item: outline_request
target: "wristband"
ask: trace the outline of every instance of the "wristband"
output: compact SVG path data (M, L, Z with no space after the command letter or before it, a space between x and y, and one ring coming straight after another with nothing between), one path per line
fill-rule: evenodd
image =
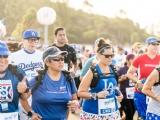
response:
M155 95L154 99L156 100L156 99L158 95Z
M28 93L30 89L28 86L26 90L24 93Z
M76 101L77 106L76 107L74 110L80 109L79 108L79 102L77 100L73 100L75 103Z

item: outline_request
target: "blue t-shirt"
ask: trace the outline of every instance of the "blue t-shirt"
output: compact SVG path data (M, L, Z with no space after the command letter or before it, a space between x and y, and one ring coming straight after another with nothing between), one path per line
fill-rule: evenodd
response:
M87 91L93 93L97 93L99 92L104 90L102 89L106 89L111 88L108 90L109 94L106 98L106 99L110 98L114 98L115 100L115 104L116 110L115 108L116 112L118 110L118 106L117 101L115 95L115 89L111 89L114 88L118 87L117 86L117 83L115 78L106 78L104 79L100 79L98 83L94 89L90 89ZM96 99L97 100L91 99L84 99L82 107L82 110L89 113L98 114L98 100ZM97 63L96 65L95 65L97 69L99 74L103 74L102 73ZM109 67L112 74L113 72L113 71L110 66ZM101 75L99 76L101 77L105 77L107 76ZM114 76L114 74L109 75L112 76Z
M59 80L57 81L52 80L49 76L47 72L46 71L44 79L42 80L42 84L38 86L38 88L34 91L35 84L38 82L33 78L29 81L32 93L32 108L36 113L40 114L43 118L42 120L65 120L67 116L68 107L67 106L68 101L71 101L72 99L72 94L75 94L77 91L73 77L72 80L72 91L70 85L70 84L67 80L66 82L66 78L62 72L61 71L61 76Z
M18 93L17 88L17 86L20 81L16 75L12 74L12 72L11 71L7 69L5 76L2 78L0 78L0 113L6 113L13 112L17 111L19 102L19 99L20 93ZM20 68L18 66L18 70L20 74L21 73L24 75L22 76L26 76L25 72ZM28 87L29 85L28 80L26 80L27 84Z

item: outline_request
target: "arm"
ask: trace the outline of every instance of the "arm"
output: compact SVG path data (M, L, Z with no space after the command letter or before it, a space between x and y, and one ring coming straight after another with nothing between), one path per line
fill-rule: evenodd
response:
M88 90L90 86L91 82L93 78L93 74L91 70L89 69L87 73L84 77L79 87L78 94L79 97L86 99L92 99L90 96L91 94L92 93L88 92ZM103 91L102 91L98 93L98 98L107 98L105 97L109 94L107 90Z
M21 93L19 97L21 100L26 100L30 97L31 93L31 91L30 89L28 93Z
M125 74L126 75L122 75L121 79L118 80L118 83L120 83L126 80L127 79L127 75Z
M127 77L131 80L136 83L137 79L138 80L134 75L134 73L139 69L137 68L132 65L131 66L128 71L127 73Z
M143 93L150 97L154 99L154 98L156 95L157 94L154 94L151 90L152 86L157 82L158 82L159 78L159 74L157 70L154 70L149 76L147 79L146 84L145 82L144 86L142 90L142 94ZM160 96L157 96L156 99L156 100L160 101Z

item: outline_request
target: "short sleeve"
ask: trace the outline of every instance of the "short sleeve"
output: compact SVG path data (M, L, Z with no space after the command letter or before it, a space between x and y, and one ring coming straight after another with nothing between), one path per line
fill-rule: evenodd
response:
M35 78L36 77L32 78L29 82L30 88L31 89L31 93L33 93L34 89L35 86L37 82Z
M121 70L121 66L117 71L118 75L121 76L122 75Z
M140 57L136 57L138 58L135 58L132 64L135 68L138 68L139 64L139 61Z
M75 50L72 48L73 49L72 52L73 50L72 55L71 61L74 62L72 63L77 62L77 59Z
M85 64L82 70L82 72L80 76L83 77L84 77L88 70L91 65L92 67L92 59L89 59Z
M72 89L71 94L75 94L77 91L77 89L75 83L75 81L72 77Z

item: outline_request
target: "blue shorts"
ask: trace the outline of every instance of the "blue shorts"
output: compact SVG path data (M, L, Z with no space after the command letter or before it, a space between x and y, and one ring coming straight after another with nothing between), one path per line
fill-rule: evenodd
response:
M160 120L160 116L156 115L157 114L147 113L146 120Z
M146 103L146 95L142 93L135 92L134 95L134 102L135 108L143 119L147 118L146 117L147 104Z

